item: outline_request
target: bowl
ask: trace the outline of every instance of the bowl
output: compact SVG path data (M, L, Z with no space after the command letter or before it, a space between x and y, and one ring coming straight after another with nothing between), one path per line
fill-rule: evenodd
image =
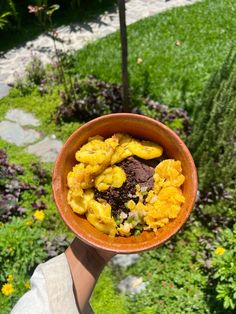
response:
M177 233L187 220L191 212L194 205L197 191L197 174L193 159L188 149L182 140L173 131L163 124L146 116L128 113L118 113L102 116L90 121L79 128L67 139L60 152L55 163L52 183L55 202L62 218L70 230L74 232L76 236L86 243L96 248L118 253L135 253L149 250L161 245ZM112 237L101 232L91 225L84 216L81 216L73 212L67 201L67 195L68 191L67 182L67 174L77 162L75 158L75 153L91 136L100 135L106 138L118 132L123 133L127 133L136 138L153 141L158 143L162 146L167 157L181 161L183 173L185 180L182 189L185 201L177 218L155 232L149 231L143 231L139 236L121 237L122 236Z

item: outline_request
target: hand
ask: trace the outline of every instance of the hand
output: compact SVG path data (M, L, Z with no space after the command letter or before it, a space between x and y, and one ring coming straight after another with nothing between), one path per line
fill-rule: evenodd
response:
M104 267L115 254L115 253L102 250L94 248L84 243L76 237L72 243L65 252L70 269L73 281L74 287L74 291L78 306L80 311L82 312L87 304L97 280Z

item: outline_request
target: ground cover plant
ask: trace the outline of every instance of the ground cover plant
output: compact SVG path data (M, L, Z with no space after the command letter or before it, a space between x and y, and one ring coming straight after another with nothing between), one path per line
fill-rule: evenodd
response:
M1 313L9 313L11 309L21 295L27 291L30 287L29 279L36 266L40 263L63 252L72 240L73 236L63 224L58 215L52 198L51 177L52 165L44 164L40 163L36 157L22 152L22 148L17 147L0 140L0 147L5 149L0 149L0 196L1 208L0 237L0 305ZM122 310L122 303L124 303L122 296L116 298L109 270L106 270L102 276L96 291L100 295L106 286L109 290L110 299L106 301L107 313L113 312L118 303ZM105 304L99 300L94 306L99 309Z
M43 169L36 158L22 153L22 150L11 145L1 142L1 147L5 147L1 152L0 166L1 176L1 185L0 189L1 199L1 226L0 230L1 236L0 245L1 249L0 258L1 270L0 279L2 288L2 292L0 300L0 307L5 313L9 312L12 303L16 302L21 294L29 289L29 275L35 266L47 258L47 251L44 243L49 236L51 240L54 235L50 233L49 228L45 233L46 227L44 218L48 216L48 221L53 222L55 213L52 214L52 208L50 211L51 192L49 195L51 177L50 179L49 169ZM19 157L21 160L21 165L15 163ZM51 211L51 220L49 214Z
M146 253L142 253L140 259L133 265L127 268L120 268L111 264L107 267L99 281L92 298L92 303L95 313L178 313L219 313L233 314L236 306L235 291L235 234L236 212L235 173L235 141L236 75L235 51L230 48L235 35L232 31L232 16L236 9L236 4L232 0L221 1L202 1L187 8L179 8L137 23L128 28L130 48L130 67L132 110L161 120L180 134L188 144L199 167L200 189L195 209L184 230L162 247ZM52 165L38 163L38 158L23 153L23 149L0 140L1 156L0 170L5 176L0 181L1 207L0 250L0 288L7 284L0 294L0 310L6 313L29 286L29 277L36 264L63 251L73 236L65 228L56 211L51 192L51 175ZM63 95L64 88L54 64L45 70L37 60L28 69L28 77L13 88L9 96L0 101L0 120L10 108L20 108L34 113L42 122L38 129L45 134L55 134L63 141L83 122L104 113L121 110L119 56L118 33L96 42L74 55L66 57L63 64L66 76L72 80L76 93L69 102ZM118 282L129 275L142 276L147 288L138 295L121 295L117 289ZM10 237L12 230L17 230L16 240Z

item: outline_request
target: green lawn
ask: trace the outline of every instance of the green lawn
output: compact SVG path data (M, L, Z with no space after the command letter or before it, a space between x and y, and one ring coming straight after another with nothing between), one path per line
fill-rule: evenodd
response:
M208 0L189 6L176 8L151 18L140 21L128 27L130 82L135 91L143 91L144 86L151 97L172 106L183 106L189 109L194 105L195 98L201 91L204 84L211 74L225 58L231 46L233 46L236 38L235 25L236 4L234 0ZM91 73L107 81L120 82L120 51L119 34L117 33L89 45L84 49L78 52L74 66L75 72L84 73ZM143 64L137 64L137 58L143 58ZM175 45L178 39L181 45Z

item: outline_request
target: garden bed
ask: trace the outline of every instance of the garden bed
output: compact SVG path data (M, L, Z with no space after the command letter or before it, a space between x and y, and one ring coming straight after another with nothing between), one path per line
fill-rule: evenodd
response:
M125 268L110 264L103 273L93 294L92 303L95 313L141 313L146 314L167 313L234 313L236 304L235 293L235 241L236 231L234 226L236 219L235 196L235 165L232 147L235 140L234 120L236 99L235 92L236 88L235 53L227 56L235 36L232 32L233 10L236 6L234 0L201 2L187 8L179 8L129 26L131 94L133 111L156 118L175 130L189 144L199 168L200 180L200 192L196 207L184 229L162 247L142 254L135 264ZM73 236L64 226L57 212L52 198L51 183L52 164L41 163L35 156L24 153L22 148L0 140L1 199L0 254L0 285L9 284L8 296L5 289L0 295L0 313L7 313L20 296L29 288L28 280L35 266L39 263L62 252ZM67 83L71 78L73 87L78 87L76 94L69 100L65 98L65 85L49 67L36 82L33 75L12 89L9 96L0 101L0 120L10 108L20 108L33 113L42 123L34 128L45 135L55 135L63 141L78 127L87 120L104 113L122 110L119 89L119 65L118 33L96 42L66 59L64 69ZM129 275L141 276L147 288L138 294L124 295L117 290L118 283ZM91 105L97 104L97 110L90 111ZM115 99L117 107L111 107Z

